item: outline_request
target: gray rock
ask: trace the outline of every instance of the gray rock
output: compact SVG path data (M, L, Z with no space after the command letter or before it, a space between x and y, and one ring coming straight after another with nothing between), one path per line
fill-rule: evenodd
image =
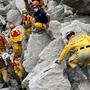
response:
M43 49L49 44L51 40L49 36L45 33L41 34L36 33L32 33L30 36L30 38L28 42L27 51L28 55L25 56L27 56L23 64L27 72L29 72L34 68L37 63L39 59L39 56L38 56Z
M63 3L71 7L76 9L80 9L82 6L83 3L84 5L83 0L73 0L75 1L69 0L62 0ZM80 4L81 4L81 5L80 6Z
M68 7L67 5L63 5L64 9L65 16L67 16L67 17L71 15L73 15L72 8Z
M69 22L69 24L63 27L62 28L60 32L63 34L66 34L68 31L75 31L76 33L86 33L84 32L84 28L83 25L85 26L85 24L78 21L78 20L74 20L75 21ZM82 24L84 24L82 25Z
M17 8L20 12L21 14L22 12L22 10L25 9L25 5L24 0L15 0L15 4Z
M0 89L1 90L10 90L10 88L2 88L4 89Z
M10 3L9 2L8 0L0 0L0 4L1 3L5 6L6 6Z
M47 5L48 9L49 10L50 10L56 7L58 4L57 2L53 0L49 0L48 3L48 7Z
M90 82L85 81L81 83L79 87L79 90L89 90L90 86Z
M61 1L62 0L53 0L55 1L59 4Z
M73 0L75 1L69 0L62 0L63 3L77 10L78 10L79 13L84 14L90 14L90 0Z
M59 5L54 8L48 11L49 15L50 13L51 19L52 20L63 21L64 15L64 9L62 5Z
M63 72L63 71L61 67L56 67L56 66L50 70L46 72L42 71L32 78L29 82L29 90L70 90L70 85L67 79L65 77L64 79Z
M59 38L55 40L50 43L39 55L40 59L39 59L38 63L31 73L29 73L29 75L24 79L23 84L24 85L29 88L26 90L37 90L35 89L40 90L70 90L70 85L68 81L63 75L63 67L64 67L63 65L59 67L57 64L54 64L52 63L54 59L56 59L61 51L61 50L63 47L63 42L61 38ZM48 69L51 68L50 70Z
M4 16L6 16L7 12L12 8L13 8L17 7L15 6L15 2L13 1L12 1L8 0L10 1L6 0L7 1L4 0L2 2L1 0L0 9L0 14Z
M86 24L78 21L79 20L74 20L74 21L68 23L67 22L65 26L65 24L61 26L63 27L62 28L60 32L61 32L63 40L64 40L64 42L65 44L67 40L65 38L66 33L69 31L73 31L77 33L78 34L83 34L87 33L90 34L90 29L89 31L90 25L90 24Z
M90 28L90 24L86 24L81 22L77 20L75 20L71 22L67 25L63 27L62 28L61 33L66 33L68 31L73 30L77 33L90 33L89 28Z
M13 24L19 25L20 24L22 19L20 13L17 9L11 9L7 14L7 18L8 22L15 23Z
M11 0L13 1L10 1L9 5L11 8L12 9L17 9L15 2L15 0Z
M78 20L83 23L89 24L90 22L90 16L83 15L79 15L74 18L77 20Z
M56 38L60 37L60 32L62 25L61 27L61 23L55 20L51 20L49 24L49 28L48 29L52 31L54 37Z

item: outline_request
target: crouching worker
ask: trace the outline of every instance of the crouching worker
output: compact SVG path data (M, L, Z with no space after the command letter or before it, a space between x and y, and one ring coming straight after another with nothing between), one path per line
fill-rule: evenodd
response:
M0 75L3 79L5 82L2 88L4 87L11 86L10 81L10 79L8 75L5 63L3 59L2 58L2 53L6 50L10 51L9 50L9 44L5 38L4 33L3 35L1 31L3 30L0 30Z
M10 72L9 72L13 78L14 80L15 78L17 82L21 89L21 83L24 78L25 78L26 74L26 73L22 65L21 58L14 58L13 60L13 57L7 53L3 53L2 56L5 62L5 63L9 68Z
M6 64L3 58L2 57L2 53L0 53L0 74L2 77L4 81L4 84L2 88L8 87L11 86L11 82L8 74Z
M87 67L85 66L90 67L90 36L89 36L86 34L81 34L75 35L75 32L71 31L66 33L66 38L68 41L68 42L65 46L59 57L56 61L55 63L61 64L62 62L70 51L73 51L73 55L69 58L68 63L69 67L74 71L78 73L80 76L81 77L84 79L87 79L86 75L84 74L86 73L83 73L81 68L79 67ZM75 88L70 90L75 90L76 87L78 87L79 83L76 85L78 86L74 86L74 87ZM88 70L89 72L88 73L88 77L90 77L90 70ZM73 72L69 72L69 77L72 73ZM75 76L75 75L76 74L72 75Z

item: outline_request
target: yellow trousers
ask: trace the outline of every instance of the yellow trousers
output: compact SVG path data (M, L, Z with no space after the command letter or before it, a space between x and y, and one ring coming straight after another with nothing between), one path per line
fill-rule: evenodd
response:
M22 44L18 44L17 42L15 43L13 43L14 56L17 56L15 57L20 56L22 55L23 47L22 49Z
M76 68L78 64L81 65L90 65L90 48L86 48L79 50L76 52L69 58L68 63L71 67L72 68Z
M25 70L23 66L21 61L20 60L16 60L18 61L15 61L14 70L17 76L19 77L20 81L22 81L25 76Z
M7 73L6 67L4 67L0 69L0 75L4 78L2 79L6 82L8 82L10 79L8 75L8 71Z
M30 35L32 32L31 28L28 28L27 30L26 28L24 34L25 32L25 36L26 40L29 39Z

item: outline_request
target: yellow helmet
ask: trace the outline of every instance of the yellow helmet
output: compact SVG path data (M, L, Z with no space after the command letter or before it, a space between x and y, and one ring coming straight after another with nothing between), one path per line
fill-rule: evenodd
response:
M25 14L23 13L27 13L27 11L24 7L24 9L22 9L22 13Z

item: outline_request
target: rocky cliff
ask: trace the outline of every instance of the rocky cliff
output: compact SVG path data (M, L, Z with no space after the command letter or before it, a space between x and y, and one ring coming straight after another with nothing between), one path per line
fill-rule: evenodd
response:
M48 11L47 11L51 16L51 20L48 29L52 31L53 35L56 38L53 40L51 40L49 36L46 33L38 35L38 34L31 34L28 42L27 49L24 54L24 59L23 66L24 66L26 71L29 73L27 77L23 80L22 85L24 85L27 89L28 90L70 90L71 85L70 84L67 77L64 76L63 71L66 67L65 61L62 65L57 65L53 63L54 61L59 55L64 46L65 41L66 42L64 38L63 40L63 35L68 31L71 29L75 31L77 33L86 33L90 34L90 15L89 17L90 11L90 0L48 0ZM12 0L0 0L0 14L4 17L10 22L12 22L19 26L21 19L21 17L20 8L17 6L16 1ZM89 82L85 81L79 85L79 90L89 90L90 88ZM24 5L21 7L25 7Z

